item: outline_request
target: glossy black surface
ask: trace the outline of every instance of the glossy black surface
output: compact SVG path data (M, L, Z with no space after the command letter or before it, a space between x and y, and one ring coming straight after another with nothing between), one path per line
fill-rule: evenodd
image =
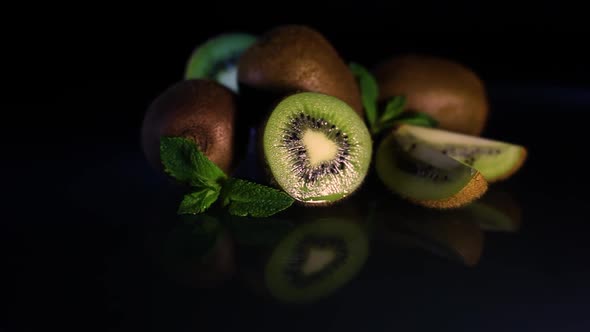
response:
M185 58L197 42L221 29L223 25L171 19L174 25L143 16L131 25L123 14L111 21L111 29L79 15L64 29L42 24L25 55L14 55L26 65L14 67L18 89L1 102L7 115L2 121L2 211L0 235L0 331L74 330L79 331L231 331L235 330L274 331L433 331L589 331L590 284L587 163L585 157L590 109L587 52L577 47L586 35L576 15L555 20L554 6L519 6L508 12L496 6L468 7L440 15L446 9L436 5L421 13L432 24L416 24L415 15L401 15L397 21L390 16L394 6L371 3L380 11L368 6L346 6L347 12L365 16L368 24L332 24L320 12L295 20L281 11L266 20L253 20L235 11L223 28L230 30L249 26L254 33L287 21L313 24L326 34L347 58L371 65L389 54L404 51L419 51L448 56L474 67L486 81L493 111L484 136L521 144L529 149L528 161L517 175L494 187L509 194L523 215L517 232L482 231L471 221L459 221L445 232L467 234L474 240L468 266L445 242L411 229L410 238L419 240L419 249L372 238L370 255L355 279L330 296L308 305L283 304L259 295L240 280L239 273L212 289L194 289L172 280L155 261L156 241L177 225L175 210L181 194L148 167L139 148L139 128L146 105L161 91L181 76ZM381 188L366 188L369 196L388 201ZM39 49L48 50L43 66L27 66L38 62ZM391 212L391 228L408 232ZM221 22L228 18L221 9L209 18ZM73 26L85 33L85 39L70 35ZM420 12L420 4L403 6L404 11ZM22 37L13 49L18 50L30 40ZM379 214L377 219L387 223L389 218ZM389 38L393 31L401 32L396 38Z
M162 234L176 218L174 214L179 195L145 163L135 135L93 143L78 141L55 145L40 141L36 144L18 143L21 148L14 156L17 162L6 164L5 188L11 188L10 202L2 224L2 246L5 265L3 276L9 278L2 286L3 321L8 328L47 326L96 330L141 328L150 330L232 330L238 328L297 330L302 328L352 330L430 329L490 331L494 330L579 331L588 326L585 309L588 305L590 268L587 263L589 227L585 215L584 164L579 156L583 137L588 116L584 99L577 105L563 104L562 93L546 94L551 88L522 90L504 85L490 85L494 110L485 136L523 144L529 148L529 158L523 169L512 178L496 187L510 194L522 211L522 224L517 232L484 232L481 256L473 267L420 250L393 245L375 245L365 265L356 278L331 296L310 305L286 305L258 297L235 278L215 289L191 289L173 282L154 264L149 248L150 234ZM556 108L560 117L568 118L568 130L559 127ZM582 100L590 92L580 88ZM519 91L532 97L521 99ZM42 163L36 161L39 155L46 157ZM395 224L395 211L389 217Z

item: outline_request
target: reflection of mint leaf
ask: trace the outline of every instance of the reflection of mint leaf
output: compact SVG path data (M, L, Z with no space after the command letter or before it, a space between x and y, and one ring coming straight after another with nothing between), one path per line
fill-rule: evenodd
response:
M161 137L160 150L161 159L167 173L179 181L190 184L197 187L209 187L214 188L218 186L219 181L227 178L224 172L199 151L195 143L190 139L179 137Z
M433 118L426 113L416 112L408 113L402 117L400 117L395 120L395 124L406 124L427 127L438 127L438 122Z
M396 96L388 101L386 105L385 110L380 118L380 123L384 123L397 117L401 114L406 103L406 98L403 96Z
M224 188L224 205L229 205L229 213L233 215L240 216L267 217L279 212L291 206L294 200L289 196L285 192L247 181L238 179L229 179Z
M216 201L219 196L220 188L217 188L217 190L206 188L200 190L184 196L183 200L180 205L178 210L178 214L196 214L201 213L205 211Z
M287 234L293 229L294 225L289 221L284 219L270 218L249 218L229 216L228 223L233 237L238 244L249 246L272 246L282 239Z
M356 77L359 83L362 101L370 128L373 128L377 120L377 109L378 87L377 83L374 77L367 69L360 65L355 63L350 63L349 67L354 76Z
M189 270L194 267L195 262L198 262L211 252L220 237L223 228L219 220L215 217L205 214L198 215L186 215L181 217L182 222L172 229L167 235L163 244L162 255L163 263L169 268L176 271L185 269Z

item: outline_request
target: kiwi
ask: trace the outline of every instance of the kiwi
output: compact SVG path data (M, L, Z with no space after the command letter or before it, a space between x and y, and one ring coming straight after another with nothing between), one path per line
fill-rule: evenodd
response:
M403 95L407 98L406 110L427 113L439 122L439 128L471 135L480 135L485 127L489 111L489 103L483 82L472 70L456 62L446 59L432 56L412 54L406 54L387 60L375 68L374 74L378 82L380 95L379 100L383 102L395 96Z
M238 60L241 54L256 41L256 37L249 34L241 33L228 33L219 35L208 40L196 48L191 55L185 70L185 79L209 79L214 80L235 92L238 92L237 73L237 66Z
M200 79L198 80L187 80L178 82L167 89L152 102L147 111L142 126L141 138L143 150L149 162L157 169L162 169L160 157L160 139L164 136L178 136L192 139L203 153L213 162L226 172L231 172L234 155L234 131L236 107L236 97L232 91L213 81Z
M286 25L274 28L266 33L241 55L239 60L238 73L238 80L241 91L251 90L268 92L274 95L282 96L298 92L306 91L322 93L336 97L347 103L362 117L363 111L359 89L356 81L348 67L334 48L320 33L307 26L295 25Z
M313 301L325 297L342 287L354 278L366 261L369 250L369 245L367 236L360 224L335 218L316 220L298 227L284 238L274 249L266 265L264 273L266 285L271 295L275 298L283 302L297 303Z
M292 95L282 100L271 113L264 128L263 137L263 147L264 157L275 183L296 200L309 204L325 204L332 203L350 195L362 184L369 168L372 152L372 140L364 121L344 102L334 97L319 93L305 92Z
M384 138L378 148L376 155L376 169L378 177L391 190L413 202L428 207L443 209L448 208L457 208L473 201L484 194L488 186L486 181L477 170L447 156L439 151L419 142L408 145L403 145L398 142L395 135L391 134Z
M471 136L438 129L407 125L402 125L393 132L398 141L402 141L406 144L412 144L416 142L427 145L478 170L488 182L494 182L508 178L520 169L527 157L527 150L522 146L483 138L475 136Z

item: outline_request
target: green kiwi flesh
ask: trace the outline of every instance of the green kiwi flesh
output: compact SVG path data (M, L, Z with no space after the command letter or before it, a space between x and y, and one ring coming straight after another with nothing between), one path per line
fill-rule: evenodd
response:
M508 143L483 138L479 137L456 133L444 130L410 125L403 125L395 130L394 134L402 144L410 145L416 142L427 145L478 170L489 183L508 178L520 168L526 159L527 151L524 147Z
M437 208L453 208L462 206L480 197L487 189L487 184L478 171L446 155L439 151L419 142L408 145L398 142L395 135L388 135L379 146L376 157L376 170L379 177L388 188L401 196L421 205Z
M355 277L364 264L368 255L369 247L367 235L358 223L343 221L339 219L321 219L307 224L301 225L281 241L274 250L266 264L265 277L267 287L272 296L282 302L298 303L314 301L330 294L342 287Z
M243 33L228 33L219 35L206 41L194 50L187 64L185 71L185 79L191 79L204 78L214 80L235 92L238 92L237 73L237 64L241 54L256 41L256 37Z
M304 92L289 96L279 103L270 115L264 128L263 139L264 156L270 172L277 185L299 202L313 204L327 204L343 198L354 192L363 182L368 171L372 153L372 139L364 122L352 108L338 98L318 93Z

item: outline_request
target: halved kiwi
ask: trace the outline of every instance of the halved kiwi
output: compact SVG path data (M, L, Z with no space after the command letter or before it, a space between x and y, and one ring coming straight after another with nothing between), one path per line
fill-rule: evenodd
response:
M327 296L343 286L355 277L366 261L369 250L369 245L367 235L360 224L333 218L328 218L301 225L283 239L274 249L266 265L265 272L266 285L271 295L278 300L285 302L308 302Z
M376 157L376 170L379 177L388 188L411 201L424 206L436 208L454 208L462 206L480 197L487 189L487 183L481 174L476 170L447 156L439 151L419 142L408 145L400 144L394 134L387 136L381 143L378 149Z
M244 51L256 41L256 37L249 34L241 33L225 33L212 38L197 47L193 52L187 64L185 71L185 79L194 79L205 78L214 80L232 90L238 92L237 73L237 65L239 58Z
M527 150L523 146L472 136L456 133L444 130L408 125L402 125L395 130L394 134L401 143L405 145L410 145L416 143L424 144L436 149L449 156L475 168L485 177L488 182L493 182L506 179L520 169L527 157Z
M311 204L327 204L348 196L362 184L369 168L372 151L372 140L364 121L348 104L334 97L318 93L305 92L292 95L282 100L274 109L265 125L263 136L263 147L265 159L274 180L282 189L298 201Z

